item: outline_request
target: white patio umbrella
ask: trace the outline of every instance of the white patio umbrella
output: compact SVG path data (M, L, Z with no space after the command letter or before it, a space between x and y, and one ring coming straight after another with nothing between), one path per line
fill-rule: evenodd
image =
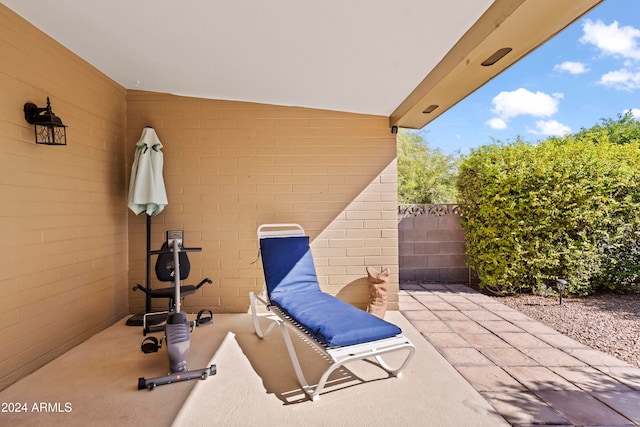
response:
M128 199L128 207L137 215L145 212L150 216L159 214L168 204L167 196L163 178L163 160L162 145L154 129L150 127L146 127L143 131L142 135L136 146L136 150L132 167Z
M151 217L160 213L168 205L168 201L163 176L163 160L162 145L154 129L150 127L144 127L140 140L137 143L131 173L128 198L128 207L137 215L147 213L146 224L146 288L150 287L151 236ZM140 315L135 315L126 324L137 326L142 325L142 319ZM150 296L146 296L146 313L150 312L151 308Z

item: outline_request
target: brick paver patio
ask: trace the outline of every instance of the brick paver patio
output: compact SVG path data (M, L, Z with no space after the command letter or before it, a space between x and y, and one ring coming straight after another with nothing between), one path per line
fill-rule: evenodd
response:
M505 305L464 285L439 285L402 285L399 297L400 309L404 315L421 333L496 410L512 425L536 425L619 426L640 425L640 369L600 351L592 349Z

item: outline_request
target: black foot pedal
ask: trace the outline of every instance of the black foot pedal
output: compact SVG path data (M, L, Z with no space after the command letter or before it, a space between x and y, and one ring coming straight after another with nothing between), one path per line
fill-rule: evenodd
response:
M162 339L159 340L155 337L148 337L143 340L141 345L141 349L145 354L157 352L162 346Z
M208 325L212 323L212 319L213 315L212 311L208 309L204 309L199 311L196 318L195 325L196 327Z

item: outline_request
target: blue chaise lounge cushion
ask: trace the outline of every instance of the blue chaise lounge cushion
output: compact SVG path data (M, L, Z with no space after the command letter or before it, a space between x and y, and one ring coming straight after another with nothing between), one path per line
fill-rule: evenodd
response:
M400 328L321 291L318 283L307 235L298 237L287 237L265 238L260 240L262 258L268 295L271 303L276 305L296 321L319 342L330 347L352 345L392 337L402 333Z

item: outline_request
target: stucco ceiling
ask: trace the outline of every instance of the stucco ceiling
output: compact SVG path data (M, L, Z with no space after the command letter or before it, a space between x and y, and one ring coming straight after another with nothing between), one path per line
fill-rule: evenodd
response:
M389 116L391 125L420 128L593 7L601 0L328 0L318 1L296 0L108 0L1 0L5 5L126 88L218 99L296 106ZM492 68L478 65L501 47L513 47L513 51ZM428 105L439 105L433 113L422 113Z

